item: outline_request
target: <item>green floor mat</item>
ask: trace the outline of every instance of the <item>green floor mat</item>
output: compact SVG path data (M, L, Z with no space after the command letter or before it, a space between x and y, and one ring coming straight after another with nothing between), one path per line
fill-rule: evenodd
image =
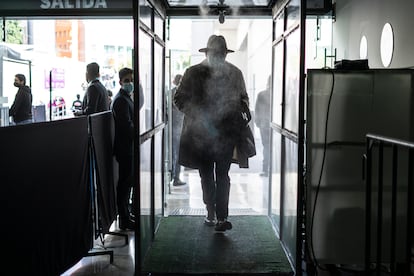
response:
M222 233L216 232L214 228L204 225L202 216L171 216L162 219L151 248L146 256L143 267L143 271L152 275L163 274L174 274L178 275L187 274L212 274L216 275L227 274L239 275L246 274L293 275L293 271L268 218L264 216L232 216L228 219L233 223L233 229Z

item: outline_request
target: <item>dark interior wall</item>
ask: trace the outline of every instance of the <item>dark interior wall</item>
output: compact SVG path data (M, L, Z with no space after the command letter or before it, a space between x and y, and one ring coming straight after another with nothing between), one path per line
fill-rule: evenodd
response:
M359 59L359 48L361 37L366 35L368 43L368 54L369 66L372 68L383 68L380 53L380 44L382 29L385 23L390 23L394 31L394 54L389 68L397 68L414 66L414 55L411 54L414 47L414 38L412 29L414 25L414 16L411 14L414 9L414 1L410 0L336 0L336 22L333 23L333 48L337 48L337 60L346 59Z

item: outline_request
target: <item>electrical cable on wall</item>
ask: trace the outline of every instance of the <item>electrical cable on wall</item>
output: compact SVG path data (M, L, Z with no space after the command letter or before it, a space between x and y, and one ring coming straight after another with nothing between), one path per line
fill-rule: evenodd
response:
M327 147L328 120L329 116L330 107L333 93L335 84L335 79L334 72L330 71L332 75L332 82L331 89L328 102L326 114L325 123L324 141L323 148L323 154L321 167L314 200L312 212L310 230L310 247L312 255L312 261L316 267L322 270L327 270L327 269L321 266L318 262L314 251L313 240L313 228L315 213L317 202L319 191L321 185L321 181L323 173L326 155ZM318 275L318 272L316 268L316 275Z

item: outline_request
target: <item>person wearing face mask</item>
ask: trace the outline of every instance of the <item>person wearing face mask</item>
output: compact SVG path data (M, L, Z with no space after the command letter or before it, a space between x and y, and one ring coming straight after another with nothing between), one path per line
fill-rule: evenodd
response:
M174 102L178 109L184 113L184 118L180 140L179 159L180 164L186 167L198 169L201 180L201 184L203 195L203 201L206 206L207 215L203 222L208 226L215 226L215 231L224 231L232 229L232 225L228 219L228 211L230 187L229 171L233 158L233 152L241 134L243 122L242 110L248 109L249 100L242 72L234 65L225 60L228 53L234 52L227 48L224 36L211 35L208 40L207 47L198 50L205 53L206 59L200 63L189 67L184 74L174 96Z
M32 98L31 89L26 84L26 77L22 74L16 74L14 80L14 86L18 88L18 90L13 103L9 110L9 116L12 117L14 124L26 124L32 122Z
M99 66L96 62L92 62L87 65L86 70L86 81L88 82L88 86L84 97L82 105L82 109L74 112L74 116L88 115L109 110L109 104L107 90L99 80L100 75L99 70Z
M133 70L129 68L122 68L119 72L119 83L121 87L119 91L115 96L112 102L111 108L114 120L115 126L114 146L113 151L118 164L119 174L117 190L118 227L122 230L134 230L135 221L133 220L129 210L129 203L131 195L131 191L133 184L133 153L134 131L134 104L132 100L132 94L134 90L133 79Z

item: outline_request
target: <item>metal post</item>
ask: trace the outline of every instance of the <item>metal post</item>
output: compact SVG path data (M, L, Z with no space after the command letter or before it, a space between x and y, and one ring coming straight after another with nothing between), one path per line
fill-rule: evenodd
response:
M52 70L50 70L49 75L49 90L50 94L49 111L49 120L52 121Z
M366 167L366 201L365 224L365 273L367 276L370 270L371 254L371 208L372 208L371 204L372 196L371 197L372 189L372 179L371 175L372 171L372 151L371 142L370 138L367 138L366 141L367 162Z
M413 148L409 148L408 172L407 203L407 227L406 231L407 235L406 241L406 275L410 275L411 269L411 261L412 241L412 233L411 235L412 227L411 225L412 221L412 207L413 177L413 152L414 154Z
M376 268L376 274L379 276L381 275L382 251L382 223L383 217L382 219L383 213L382 211L383 207L383 154L383 150L384 144L381 140L379 143L379 147L378 170L378 193L377 216L377 248L376 263L377 267Z
M397 145L393 145L392 148L392 190L391 213L391 237L390 241L391 245L390 260L390 269L391 275L396 275L396 228L397 220L396 222L397 198L397 186L398 164L398 149Z

